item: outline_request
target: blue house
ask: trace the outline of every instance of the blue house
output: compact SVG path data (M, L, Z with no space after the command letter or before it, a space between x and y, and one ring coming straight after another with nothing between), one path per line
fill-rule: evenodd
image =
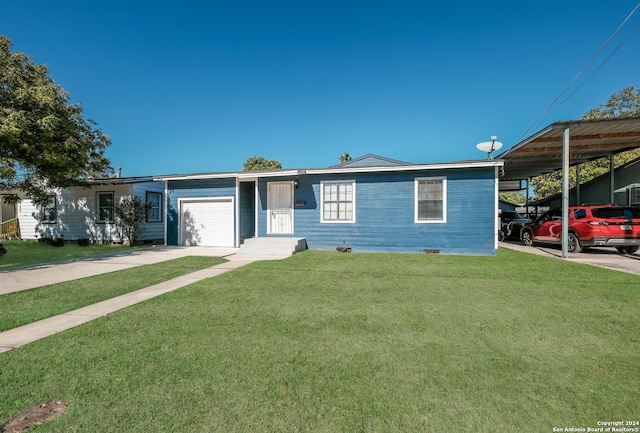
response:
M195 245L239 247L249 239L303 238L310 249L397 252L493 255L497 249L498 178L504 162L497 160L469 161L432 164L410 164L373 155L366 155L342 164L326 168L195 174L163 176L155 179L165 181L166 197L165 237L167 245Z

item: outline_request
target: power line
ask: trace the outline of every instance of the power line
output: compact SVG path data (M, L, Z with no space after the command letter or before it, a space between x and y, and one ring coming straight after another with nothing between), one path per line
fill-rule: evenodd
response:
M546 120L550 116L572 96L594 75L599 71L618 50L640 27L639 23L634 29L606 58L605 60L601 62L599 66L584 80L559 104L542 120Z
M548 118L544 117L547 113L554 105L591 64L595 59L618 33L633 15L640 7L640 2L635 7L611 35L596 52L586 64L582 68L560 93L545 109L541 114L521 136L518 142L530 132L534 127L540 123L541 118ZM603 65L600 65L599 69Z

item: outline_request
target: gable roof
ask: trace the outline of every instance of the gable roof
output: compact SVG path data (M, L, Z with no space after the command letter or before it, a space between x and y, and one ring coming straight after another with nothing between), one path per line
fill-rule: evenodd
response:
M355 167L392 166L410 165L412 164L400 161L372 154L366 154L366 155L341 163L332 167L336 168Z
M179 175L181 174L157 176L153 179L162 181L177 180L227 179L232 178L249 180L253 179L271 177L328 174L362 173L383 172L415 171L470 168L502 168L505 163L501 160L484 160L462 161L445 163L415 164L402 163L398 161L392 164L393 160L382 158L387 160L387 165L377 165L373 166L365 165L347 166L339 165L325 168L313 169L287 169L260 171L222 172L216 172Z

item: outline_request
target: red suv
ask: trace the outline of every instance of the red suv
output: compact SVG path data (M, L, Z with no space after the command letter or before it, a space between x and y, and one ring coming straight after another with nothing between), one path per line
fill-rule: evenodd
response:
M633 207L626 207L614 205L602 205L598 206L581 206L569 207L568 230L568 252L580 252L585 248L593 246L608 246L615 247L620 253L627 254L635 253L640 247L640 209ZM549 211L538 218L530 225L523 228L521 234L521 240L526 245L532 245L538 243L561 244L562 230L562 211L559 207Z

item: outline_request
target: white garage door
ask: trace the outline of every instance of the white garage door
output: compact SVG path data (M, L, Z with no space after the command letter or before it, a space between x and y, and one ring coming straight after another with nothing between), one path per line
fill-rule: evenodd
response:
M232 198L224 198L222 199L214 199L182 200L180 206L180 215L181 245L221 246L234 247L234 207Z

